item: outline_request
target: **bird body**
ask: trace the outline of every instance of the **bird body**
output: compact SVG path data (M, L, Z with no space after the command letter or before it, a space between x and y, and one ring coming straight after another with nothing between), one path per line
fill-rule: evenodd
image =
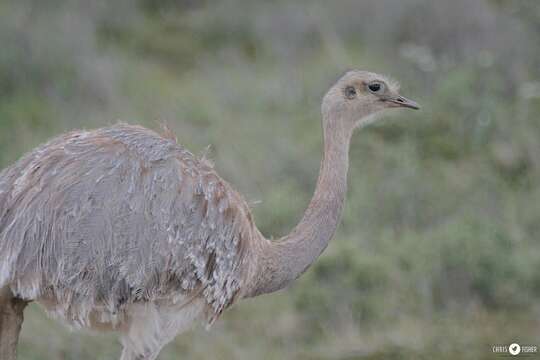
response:
M133 305L149 303L148 313L154 312L159 319L159 309L185 308L190 313L195 307L211 322L239 296L255 264L247 261L253 248L247 243L253 240L256 232L245 201L214 170L208 163L200 160L173 140L141 127L122 124L113 127L90 131L76 131L55 139L27 155L0 175L1 231L0 253L2 258L0 273L0 288L9 282L14 295L41 302L51 313L76 327L126 329L134 312ZM160 331L167 326L155 326Z
M15 347L25 304L31 300L42 304L49 312L72 326L120 332L123 345L122 360L154 359L165 344L199 318L210 324L227 308L240 299L280 290L301 275L325 249L339 222L346 192L349 142L353 132L363 118L392 104L417 105L397 95L397 91L370 72L347 73L329 92L323 101L323 131L325 147L317 188L303 218L291 233L278 241L266 240L254 225L247 202L203 159L197 158L171 138L141 127L122 124L91 131L75 131L61 136L34 150L0 173L0 310L4 309L4 315L0 316L0 358L15 359ZM389 89L379 96L369 88L374 80Z

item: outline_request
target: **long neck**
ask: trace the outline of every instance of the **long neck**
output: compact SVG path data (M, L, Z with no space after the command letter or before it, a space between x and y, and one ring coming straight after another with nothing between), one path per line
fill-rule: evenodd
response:
M276 291L285 287L307 270L310 265L317 259L327 246L333 236L341 218L347 185L348 157L349 146L352 129L348 129L342 126L343 122L331 123L323 120L323 124L329 124L323 129L324 139L324 152L320 167L320 171L315 191L311 201L300 223L295 227L291 233L276 241L265 241L260 254L260 262L256 281L248 296L253 296Z

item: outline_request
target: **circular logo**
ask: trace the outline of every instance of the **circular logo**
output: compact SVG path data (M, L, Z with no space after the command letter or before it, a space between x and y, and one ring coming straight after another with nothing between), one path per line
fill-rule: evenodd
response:
M513 344L509 345L509 353L512 355L517 355L521 352L521 348L519 344L515 343L511 343Z

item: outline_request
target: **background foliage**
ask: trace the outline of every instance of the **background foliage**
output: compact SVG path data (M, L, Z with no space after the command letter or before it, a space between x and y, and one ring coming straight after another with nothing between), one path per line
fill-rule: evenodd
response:
M258 224L266 236L281 236L297 223L313 191L321 153L319 101L331 83L347 68L361 68L390 74L403 83L403 93L420 101L422 112L400 112L354 136L348 198L344 219L335 240L314 267L288 291L244 302L231 310L208 332L198 327L169 345L159 359L491 359L491 345L514 342L540 345L540 120L540 6L537 0L431 0L247 1L142 0L92 1L0 1L0 165L4 167L41 142L68 129L100 127L120 120L156 128L166 121L186 147L200 154L209 144L218 171L251 201ZM114 336L72 333L46 317L35 304L28 309L20 346L20 359L112 359L120 350Z

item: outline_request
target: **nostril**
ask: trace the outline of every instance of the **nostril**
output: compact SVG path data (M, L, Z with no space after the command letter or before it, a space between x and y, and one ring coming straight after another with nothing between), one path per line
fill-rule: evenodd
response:
M402 98L398 98L397 101L401 103L405 102L404 101Z

